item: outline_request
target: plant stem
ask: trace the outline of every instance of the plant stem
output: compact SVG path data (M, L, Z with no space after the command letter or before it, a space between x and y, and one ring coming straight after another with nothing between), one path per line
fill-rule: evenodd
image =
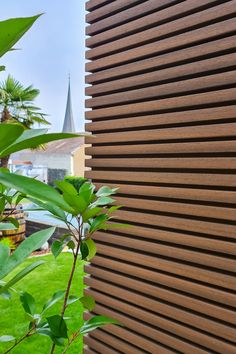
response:
M63 317L67 306L67 302L69 295L72 282L76 266L76 264L78 256L80 245L79 241L76 248L76 252L74 254L74 259L69 278L63 304L61 312L61 316ZM53 354L55 349L55 343L53 343L51 347L50 354Z
M65 354L69 348L72 343L73 343L80 333L80 330L76 331L78 332L73 333L73 334L71 338L66 346L63 351L62 354Z
M12 350L24 340L29 337L33 335L35 333L31 333L31 330L27 332L27 333L14 343L15 344L8 349L8 350L3 353L3 354L7 354L8 353Z

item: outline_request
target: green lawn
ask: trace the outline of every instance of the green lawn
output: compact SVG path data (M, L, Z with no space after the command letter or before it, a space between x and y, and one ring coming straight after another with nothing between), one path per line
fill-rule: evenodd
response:
M23 290L32 294L38 302L38 309L40 310L45 302L58 290L65 290L68 277L72 262L72 255L68 253L63 253L55 260L52 255L48 255L40 257L28 259L23 266L28 265L34 261L44 259L45 263L19 282L15 288L18 290ZM12 300L6 300L0 297L0 335L9 334L18 337L24 334L28 327L24 323L24 312L17 295L13 295ZM47 337L40 335L35 335L28 339L13 350L12 353L17 354L48 354L51 345L50 341ZM80 303L73 303L67 310L65 315L69 317L73 315L74 319L68 320L67 322L70 331L76 330L82 321L81 311L82 309ZM83 265L81 262L77 267L71 290L71 295L82 296L83 292ZM82 354L82 340L78 339L71 347L68 351L68 354ZM62 300L47 311L49 315L59 314L62 302ZM12 342L0 344L0 354L10 346ZM62 353L62 348L58 347L55 353Z

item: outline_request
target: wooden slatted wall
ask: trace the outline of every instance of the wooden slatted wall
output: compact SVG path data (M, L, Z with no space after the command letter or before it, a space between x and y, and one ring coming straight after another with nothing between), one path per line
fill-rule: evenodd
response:
M236 1L196 0L91 0L86 3L87 11L87 58L86 95L90 96L86 101L86 130L97 136L86 140L93 145L85 150L92 158L86 160L86 166L92 169L85 174L99 186L104 184L120 187L117 202L125 207L116 213L116 219L131 223L133 228L97 233L98 254L86 270L91 275L86 278L87 293L94 295L97 301L95 313L108 315L121 321L125 327L109 327L94 332L84 340L88 346L84 353L90 354L99 353L105 354L178 353L197 354L209 353L236 354L236 260L236 222L236 154Z

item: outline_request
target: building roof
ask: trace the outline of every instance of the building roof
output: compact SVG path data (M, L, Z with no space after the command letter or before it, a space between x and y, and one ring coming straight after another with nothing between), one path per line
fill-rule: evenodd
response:
M51 142L47 144L46 145L44 151L43 149L37 150L37 153L49 154L53 153L54 154L70 154L74 152L81 146L84 144L84 139L83 137L79 137L77 138L72 138L56 141Z
M70 78L69 80L68 90L67 99L66 110L65 115L62 132L67 133L75 133L76 130L75 127L73 116L71 98L70 82Z

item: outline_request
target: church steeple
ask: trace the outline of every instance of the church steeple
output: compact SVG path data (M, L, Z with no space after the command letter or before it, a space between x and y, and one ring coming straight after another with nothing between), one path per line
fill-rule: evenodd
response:
M67 96L67 100L65 116L64 121L63 128L62 132L67 133L75 133L76 131L73 117L72 108L71 98L70 81L70 75L69 77L68 92Z

